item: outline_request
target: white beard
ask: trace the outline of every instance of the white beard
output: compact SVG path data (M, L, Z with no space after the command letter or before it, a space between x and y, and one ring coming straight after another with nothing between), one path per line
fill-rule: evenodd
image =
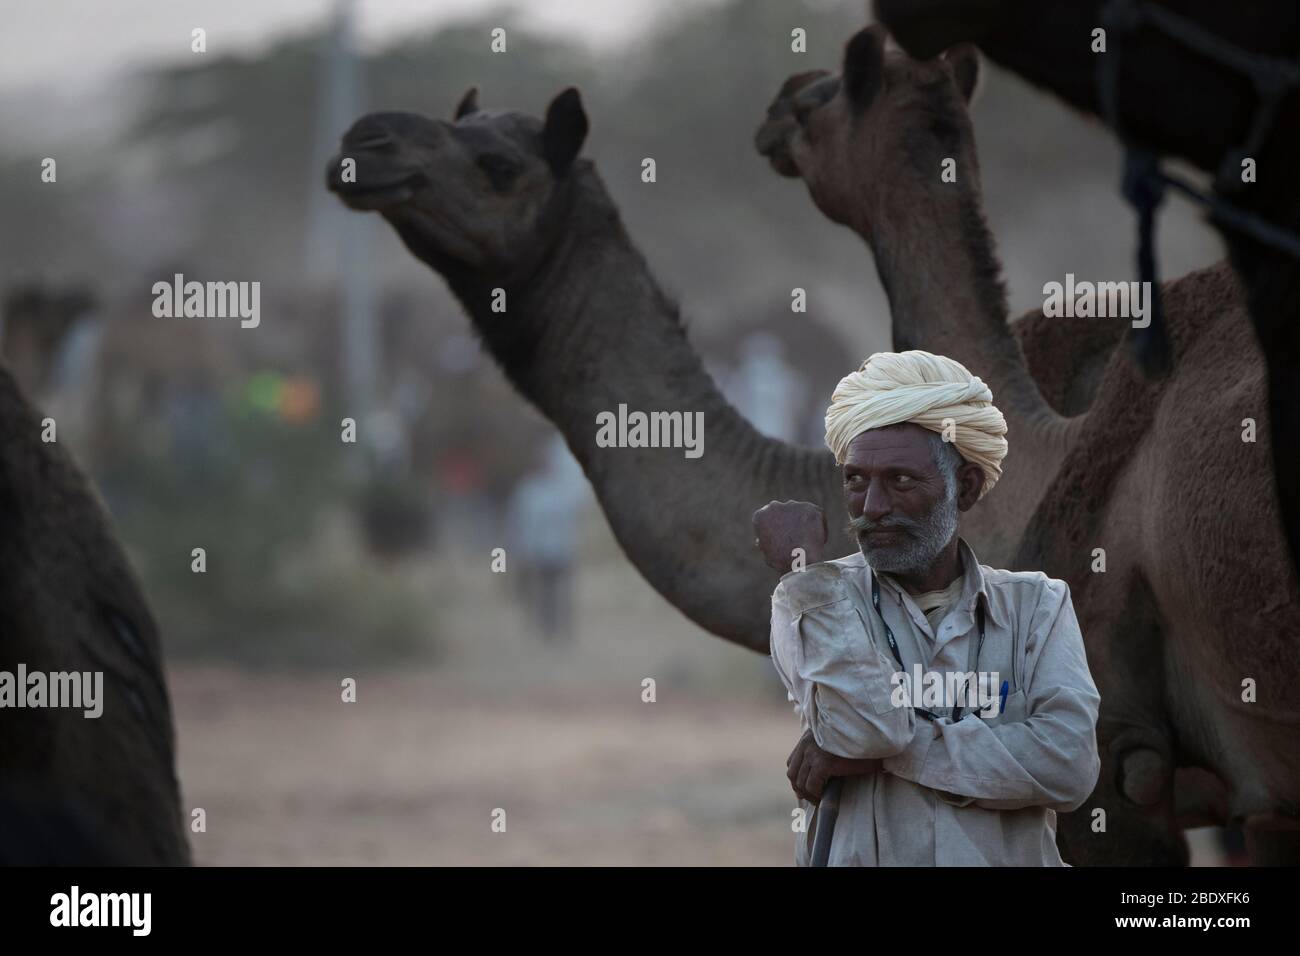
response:
M874 570L889 573L918 573L927 570L952 539L958 528L959 516L955 488L953 493L936 505L926 519L919 521L893 519L885 526L899 529L907 533L909 540L902 544L889 547L869 547L862 533L870 524L861 518L851 519L850 528L857 538L861 552L868 563Z

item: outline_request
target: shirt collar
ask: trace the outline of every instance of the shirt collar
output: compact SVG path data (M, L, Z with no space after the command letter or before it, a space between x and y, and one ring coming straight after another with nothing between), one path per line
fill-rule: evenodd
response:
M988 584L980 563L973 550L964 538L959 538L959 551L962 557L967 586L963 590L964 600L968 601L967 607L973 613L975 600L982 600L986 615L1000 627L1005 628L1010 625L998 603L992 601Z
M978 559L973 550L964 538L958 537L958 549L961 556L963 569L963 585L960 599L960 607L973 616L976 602L982 600L986 616L998 626L1004 628L1008 626L1007 619L996 603L992 601L988 584ZM901 596L903 590L889 574L882 574L878 579L896 594ZM872 574L877 573L872 569Z

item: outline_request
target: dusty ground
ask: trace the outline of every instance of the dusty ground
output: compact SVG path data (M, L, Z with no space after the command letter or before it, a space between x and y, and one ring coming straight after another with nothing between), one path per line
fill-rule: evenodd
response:
M783 709L754 702L714 701L703 695L662 693L656 703L641 703L639 683L567 686L535 690L493 691L437 673L360 675L356 704L341 703L337 679L330 677L251 677L234 671L185 668L174 674L181 748L181 770L187 804L207 810L208 832L192 837L197 861L212 864L785 864L791 859L790 794L782 772L792 719ZM492 813L498 807L506 811L506 833L491 832Z
M504 575L496 576L463 561L407 570L437 583L439 640L432 662L400 672L251 673L220 666L175 665L170 676L178 727L180 772L186 805L207 810L207 832L191 836L197 862L209 864L789 864L792 858L791 810L795 804L784 776L785 758L797 735L797 723L766 657L724 644L692 627L643 584L623 560L591 561L579 578L574 641L554 647L532 633ZM340 681L357 678L357 703L342 703ZM655 679L657 701L643 703L641 681ZM506 833L491 832L494 809L506 811Z

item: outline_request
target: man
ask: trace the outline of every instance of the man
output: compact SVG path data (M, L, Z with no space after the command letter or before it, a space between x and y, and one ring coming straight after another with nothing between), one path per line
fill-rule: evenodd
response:
M772 596L771 654L806 731L788 761L789 779L813 818L797 842L796 863L807 866L819 820L814 808L829 777L843 778L829 865L1063 865L1055 844L1055 813L1081 807L1096 783L1100 767L1095 734L1099 702L1066 583L1037 572L1014 572L983 567L958 533L959 518L996 484L1007 449L1005 422L985 384L952 359L921 351L875 354L838 385L826 416L826 441L842 467L845 501L860 554L823 562L827 526L819 508L806 502L772 502L754 514L756 541L769 565L785 573Z

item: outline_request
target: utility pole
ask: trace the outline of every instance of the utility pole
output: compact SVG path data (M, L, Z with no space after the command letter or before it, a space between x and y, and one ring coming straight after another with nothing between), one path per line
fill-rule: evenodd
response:
M308 229L304 245L304 271L314 287L334 290L342 311L342 357L347 415L357 420L359 444L373 451L371 426L376 412L379 352L374 262L375 216L352 214L330 196L324 186L325 166L344 132L359 116L363 105L361 69L356 51L355 0L337 0L321 53L314 138L308 184Z

